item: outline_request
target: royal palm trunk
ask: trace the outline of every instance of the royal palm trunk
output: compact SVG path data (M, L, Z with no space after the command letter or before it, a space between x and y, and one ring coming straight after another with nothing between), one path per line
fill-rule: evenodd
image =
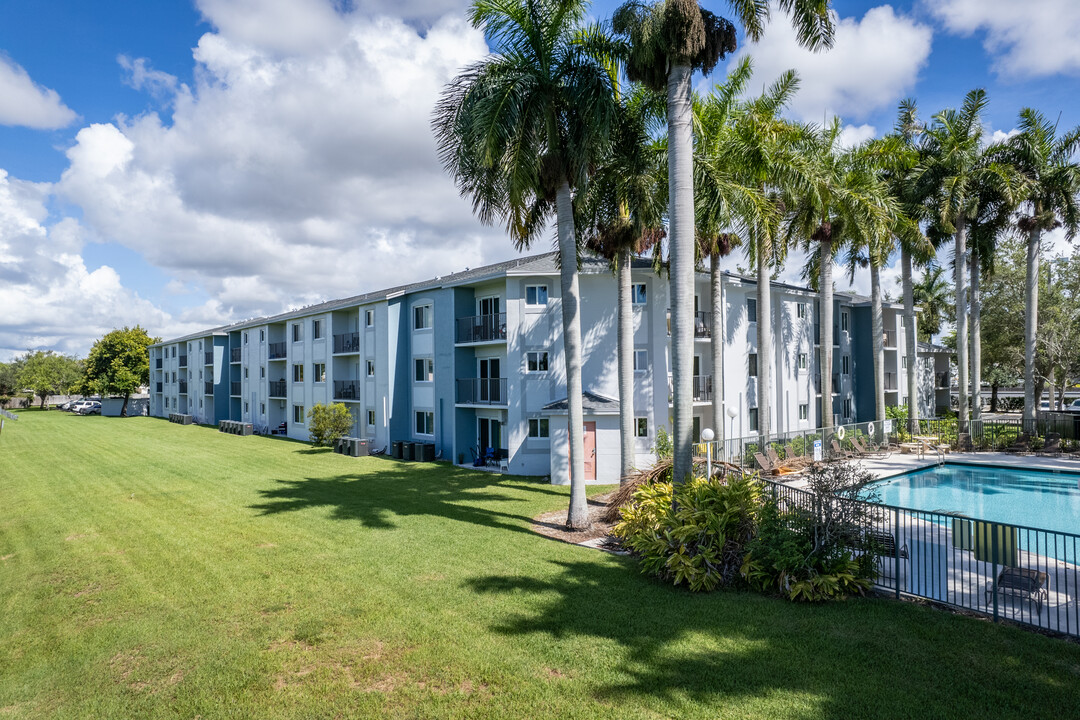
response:
M972 405L971 418L976 421L981 419L981 325L980 260L977 248L973 247L972 252L970 272L971 277L970 300L971 388Z
M875 421L880 425L885 418L884 333L882 311L882 302L880 280L880 269L873 259L870 264L871 282L871 301L875 388Z
M969 411L968 402L968 384L969 380L968 365L968 329L966 273L966 252L967 224L963 217L956 222L955 243L955 293L958 396L958 420L959 432L968 432Z
M711 336L712 379L712 426L719 447L723 448L725 436L724 429L725 420L724 385L723 375L725 338L722 319L723 315L722 276L720 270L720 255L714 252L710 257L710 288L712 315L710 332Z
M1036 342L1038 322L1039 282L1039 268L1041 252L1041 231L1034 227L1028 233L1025 291L1025 302L1026 311L1025 324L1024 412L1023 417L1025 421L1034 422L1040 398L1036 393L1036 375L1035 371L1036 353ZM1036 213L1041 208L1036 207Z
M757 268L757 347L758 395L757 399L758 421L758 430L762 438L762 448L771 428L772 367L771 284L770 268L768 260L771 254L771 240L765 235L759 240L756 256Z
M833 302L831 240L821 240L819 246L819 290L820 298L819 321L819 367L820 379L822 427L828 429L833 427L832 375L833 361ZM823 438L826 446L829 439L827 432Z
M905 248L901 248L902 276L902 286L904 310L905 348L907 359L906 378L908 393L908 432L915 432L918 416L917 354L917 330L913 296L912 273L912 262L910 252Z
M634 328L631 295L631 269L632 256L629 248L624 248L618 252L617 263L618 305L617 309L618 321L618 359L621 445L620 482L626 482L633 468L635 456L634 451L635 436L634 419L634 371L633 364L634 342Z

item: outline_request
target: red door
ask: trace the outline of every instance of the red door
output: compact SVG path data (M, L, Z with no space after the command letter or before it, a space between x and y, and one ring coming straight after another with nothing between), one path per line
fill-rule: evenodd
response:
M596 422L584 422L584 469L586 481L596 481Z

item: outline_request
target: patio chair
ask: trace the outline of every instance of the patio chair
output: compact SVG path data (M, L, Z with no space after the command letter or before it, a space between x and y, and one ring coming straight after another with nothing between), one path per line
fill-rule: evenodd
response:
M891 454L887 451L883 451L878 448L871 449L864 445L860 439L853 437L850 441L860 456L875 459L886 459Z
M1009 452L1020 453L1031 453L1031 437L1030 432L1025 431L1018 435L1012 446L1009 448Z
M1058 455L1062 454L1061 437L1059 433L1053 432L1047 433L1044 446L1036 453L1042 455Z
M843 449L836 439L831 439L831 446L833 450L833 455L834 459L841 459L848 460L853 459L854 455L849 451Z
M777 468L761 453L757 451L754 455L755 460L764 474L769 475L775 474Z
M787 444L785 447L785 460L790 464L796 464L802 466L809 464L810 460L808 457L796 454L791 444Z
M773 466L777 468L781 467L784 463L779 456L774 447L770 445L766 449L766 455Z
M1000 572L996 581L988 581L985 590L985 602L988 607L993 599L995 588L998 594L1029 601L1034 604L1037 615L1041 614L1042 606L1048 599L1049 578L1048 573L1027 568L1005 567Z

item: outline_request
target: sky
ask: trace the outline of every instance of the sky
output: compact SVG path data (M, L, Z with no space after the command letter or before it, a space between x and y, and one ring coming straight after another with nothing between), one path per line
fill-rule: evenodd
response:
M466 3L455 0L375 0L97 0L0 0L0 362L33 348L85 355L94 340L113 328L141 324L153 335L171 336L508 259L517 254L501 228L481 225L438 162L428 120L441 88L465 66L487 54L484 37L465 22ZM799 48L785 16L777 12L759 44L744 43L709 76L695 79L703 93L744 53L753 57L755 92L788 68L798 69L802 85L787 114L801 122L840 117L851 144L890 131L900 99L915 97L923 117L960 104L967 90L983 86L991 99L984 121L990 139L1012 132L1021 107L1035 107L1067 129L1080 124L1080 3L1070 0L918 0L893 4L836 0L837 32L833 50L814 54ZM791 257L780 277L799 283L804 261ZM884 287L898 296L896 259L883 274ZM618 2L600 2L589 10L596 19L608 18ZM853 290L867 292L868 271L855 274ZM728 5L706 2L704 6L724 16ZM547 251L552 245L543 239L532 250ZM1054 252L1069 251L1058 236ZM736 254L729 267L748 264Z

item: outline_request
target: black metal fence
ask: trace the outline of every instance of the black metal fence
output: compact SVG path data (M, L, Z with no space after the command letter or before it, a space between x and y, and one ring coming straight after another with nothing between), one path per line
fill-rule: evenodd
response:
M865 513L845 512L846 516L871 517L870 525L863 529L862 538L871 540L878 551L876 587L897 596L913 596L990 616L996 621L1005 619L1072 636L1080 636L1080 535L982 520L961 515L923 511L844 498L823 499L815 493L765 479L765 497L785 513L823 515L823 503L857 503ZM854 556L866 551L868 542L849 549Z
M340 381L334 380L334 388L333 397L336 399L359 400L361 396L361 390L360 383L354 380Z
M507 328L506 313L491 314L465 317L456 319L456 343L462 343L487 342L505 340L507 336Z
M287 383L284 381L271 381L269 384L269 397L276 398L285 398L287 395Z
M272 360L277 359L282 359L286 357L286 342L274 342L268 344L268 358Z
M463 404L504 405L508 403L507 388L507 378L493 378L473 379L456 379L457 388L456 402Z
M348 353L354 353L359 352L359 332L350 332L352 333L337 334L333 336L333 343L334 347L333 351L335 354Z

